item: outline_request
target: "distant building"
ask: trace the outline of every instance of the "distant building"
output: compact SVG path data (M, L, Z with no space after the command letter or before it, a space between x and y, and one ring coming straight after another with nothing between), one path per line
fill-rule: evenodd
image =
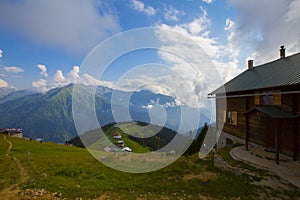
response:
M113 138L118 140L119 139L123 138L122 137L120 133L118 132L114 133L113 134Z
M300 121L299 117L300 113L300 53L286 57L283 45L280 50L280 59L255 67L254 68L252 59L248 61L248 69L224 85L225 91L221 87L208 94L216 98L216 112L217 118L216 123L217 129L221 129L224 124L218 144L219 147L232 144L238 142L244 142L248 151L248 143L258 144L276 152L276 162L279 163L279 152L291 156L296 160L299 160L300 144ZM224 105L224 97L227 105Z
M124 147L124 141L120 140L117 142L117 146L120 147Z
M8 128L4 129L0 129L0 133L3 134L7 134L7 135L12 137L23 138L23 129L19 128Z

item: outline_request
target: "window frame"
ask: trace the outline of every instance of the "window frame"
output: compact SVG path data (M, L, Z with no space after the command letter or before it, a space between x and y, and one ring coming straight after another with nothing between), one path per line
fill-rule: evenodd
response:
M259 92L255 92L254 99L254 105L266 105L264 106L273 105L281 105L281 97L282 99L280 92L282 91L278 90L273 90L275 91L267 91Z
M274 97L272 92L263 92L260 98L261 105L274 105ZM270 96L272 100L270 103Z
M233 125L237 126L238 124L238 112L236 111L232 111L230 110L226 112L226 124Z

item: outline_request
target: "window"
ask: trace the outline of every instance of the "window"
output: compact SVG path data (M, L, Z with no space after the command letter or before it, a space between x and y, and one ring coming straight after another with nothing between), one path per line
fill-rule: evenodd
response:
M267 103L267 95L262 95L261 98L261 104L266 105Z
M254 105L281 105L281 95L279 90L277 91L273 91L258 93L260 92L256 92L254 96Z
M226 123L233 125L237 125L237 112L235 111L228 111L226 117Z
M261 97L261 104L264 105L272 105L273 103L273 94L271 93L264 92L264 93Z
M268 104L273 104L273 95L268 95Z

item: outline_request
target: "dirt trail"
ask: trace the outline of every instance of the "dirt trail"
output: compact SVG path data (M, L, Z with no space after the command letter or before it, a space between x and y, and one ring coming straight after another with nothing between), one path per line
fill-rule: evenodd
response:
M16 166L20 174L20 177L18 181L12 185L0 191L0 195L1 199L6 200L10 200L19 199L18 197L18 193L21 191L19 187L20 184L24 182L28 179L28 175L26 170L22 165L21 163L17 158L10 155L11 153L11 149L13 148L13 144L8 140L6 136L5 135L4 139L9 145L6 156L10 159L11 159L15 162L15 166Z

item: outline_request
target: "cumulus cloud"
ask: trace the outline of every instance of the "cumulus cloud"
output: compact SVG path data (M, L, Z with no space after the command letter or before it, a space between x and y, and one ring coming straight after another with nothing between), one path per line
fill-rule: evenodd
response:
M182 11L177 10L177 9L172 6L169 6L165 11L164 17L166 20L175 21L179 21L179 17L184 15L186 14Z
M230 57L233 58L238 58L240 53L239 49L236 45L235 47L235 40L237 39L236 30L236 23L232 20L229 18L226 19L226 24L224 28L224 29L227 33L227 39L228 43L227 47L227 51L231 53Z
M163 106L163 107L168 108L169 107L173 107L182 106L183 104L180 100L176 99L175 100L174 102L166 102Z
M46 66L41 64L38 64L37 67L41 70L40 74L46 77L48 77L47 70Z
M142 2L138 0L132 0L131 3L132 8L137 11L140 12L144 13L149 16L151 16L155 15L156 11L153 7L149 6L144 6L146 5Z
M15 32L32 40L39 44L61 49L71 53L85 53L106 38L112 34L120 31L121 29L115 14L105 3L92 0L66 0L58 3L52 0L34 1L29 0L15 1L3 0L5 1L0 1L0 26L4 27L11 31Z
M65 77L63 74L64 73L60 70L57 70L52 81L51 82L50 88L57 87L59 87L69 84L69 82Z
M151 104L149 104L145 106L142 106L142 108L147 109L149 110L153 108L153 105Z
M208 19L207 15L207 11L201 7L202 15L202 16L193 20L192 22L185 24L181 25L193 35L198 35L199 33L206 34L208 33L206 32L203 33L204 30L208 30L207 29L210 25L210 19Z
M105 86L111 88L115 85L111 82L98 80L92 76L88 74L86 74L80 75L80 70L79 66L73 66L73 67L65 76L62 70L57 70L53 77L48 77L48 80L42 79L32 82L32 86L36 89L42 92L45 92L51 89L65 86L69 84L74 83L86 85L99 86Z
M4 67L4 69L6 72L13 73L19 73L24 72L24 69L23 69L19 67Z
M104 86L109 88L113 88L114 87L114 83L113 83L109 81L105 81L99 80L88 74L83 74L82 77L83 81L84 79L84 83L85 85L100 86Z
M47 80L43 79L40 79L40 80L32 82L32 86L36 89L42 92L46 92L48 88L47 87Z
M0 88L7 87L10 85L5 81L1 79L0 80Z
M75 83L79 81L80 82L79 70L79 66L73 66L72 70L68 73L68 78L70 82Z
M211 100L207 99L208 93L212 91L243 71L239 66L238 55L234 49L230 42L223 44L218 43L217 39L212 37L210 31L210 25L211 21L206 10L201 7L202 15L194 19L187 23L172 26L164 24L160 25L156 35L162 44L158 54L159 57L170 66L167 73L160 72L159 76L152 72L156 70L138 74L133 78L129 78L122 81L122 84L118 85L119 88L128 91L137 88L142 85L144 89L147 89L153 92L172 96L176 98L181 105L187 105L192 107L203 108L211 104ZM227 20L227 23L224 22L224 27L228 33L228 41L235 30L235 25L233 21ZM164 105L167 106L173 106L176 104Z
M214 1L212 0L204 0L202 1L208 4L212 3Z
M4 57L3 56L3 52L0 48L0 58Z
M258 1L246 0L241 1L237 0L230 0L229 2L237 9L239 18L235 21L236 27L236 31L234 36L232 36L232 43L235 47L240 49L240 52L253 52L253 55L244 55L244 57L250 56L254 59L256 64L259 64L279 58L279 48L281 45L285 45L287 49L287 54L292 54L300 51L300 28L298 24L300 19L300 1L296 0L279 0L275 1L271 0L262 0Z

